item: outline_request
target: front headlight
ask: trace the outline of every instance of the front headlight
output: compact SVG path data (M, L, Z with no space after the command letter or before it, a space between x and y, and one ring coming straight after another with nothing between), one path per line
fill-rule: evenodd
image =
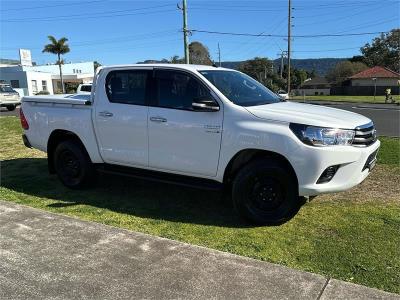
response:
M354 130L331 128L310 126L301 124L291 123L289 127L292 131L300 140L306 144L314 146L322 146L345 145L351 145L354 138L355 132Z

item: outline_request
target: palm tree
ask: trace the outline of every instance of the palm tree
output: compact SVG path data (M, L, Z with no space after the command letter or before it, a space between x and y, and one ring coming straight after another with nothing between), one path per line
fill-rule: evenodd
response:
M46 45L45 45L43 51L42 49L43 54L45 52L51 53L57 55L58 59L56 63L57 64L59 65L60 76L62 88L62 92L65 93L65 89L62 74L62 69L61 65L65 62L61 59L61 55L63 55L71 51L68 44L67 43L68 39L64 37L63 37L58 40L53 36L49 35L48 39L52 42Z

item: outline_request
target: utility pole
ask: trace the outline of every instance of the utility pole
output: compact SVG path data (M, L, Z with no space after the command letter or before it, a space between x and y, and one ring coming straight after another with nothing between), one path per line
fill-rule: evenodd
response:
M184 43L184 50L185 64L189 64L189 55L188 38L187 19L187 5L186 0L183 0L182 10L183 14L183 25Z
M221 67L221 56L220 45L218 42L218 55L219 63L219 67Z
M288 94L290 94L291 78L290 74L291 68L291 27L291 0L288 0L288 54L287 52L288 58L288 66L287 85L287 90Z

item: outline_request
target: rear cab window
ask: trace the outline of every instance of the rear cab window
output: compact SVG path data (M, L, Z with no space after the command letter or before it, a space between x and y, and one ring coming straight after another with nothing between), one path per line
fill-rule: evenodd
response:
M105 87L107 96L109 101L113 103L119 103L135 105L146 105L146 101L149 82L152 72L151 70L116 70L108 73L106 79Z
M91 92L91 85L82 85L80 90L86 92Z

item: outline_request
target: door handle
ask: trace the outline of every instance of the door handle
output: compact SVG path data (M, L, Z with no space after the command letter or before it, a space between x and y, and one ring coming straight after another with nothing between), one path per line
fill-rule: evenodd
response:
M153 122L157 122L161 123L163 122L167 122L167 119L162 117L150 117L150 120Z
M112 117L113 115L113 113L106 111L101 111L103 112L99 112L98 115L104 117Z

